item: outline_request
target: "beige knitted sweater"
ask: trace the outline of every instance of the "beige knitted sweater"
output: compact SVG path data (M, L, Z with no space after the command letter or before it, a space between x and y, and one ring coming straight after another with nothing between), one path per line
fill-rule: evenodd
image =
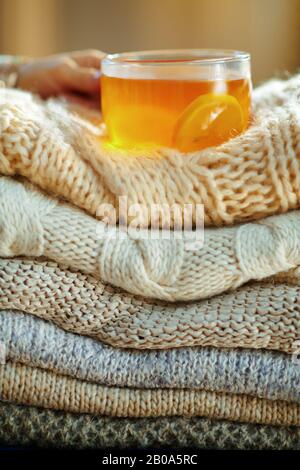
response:
M127 195L129 204L141 203L149 207L154 203L205 205L205 221L207 225L226 224L258 218L298 207L300 200L300 74L285 82L273 81L254 92L255 108L254 124L242 135L218 147L184 155L172 149L159 149L151 154L134 152L130 154L106 146L104 131L69 112L62 106L54 102L43 103L29 94L14 90L0 90L0 173L6 175L22 175L41 187L67 199L95 216L101 203L106 202L118 207L118 196Z
M280 425L300 425L300 405L296 403L277 400L271 400L244 395L211 392L202 390L172 389L147 389L108 387L64 376L45 370L9 362L5 365L0 365L0 393L1 399L11 402L67 411L124 417L177 416L203 416L218 419L227 419L233 421L250 422Z
M19 259L7 260L1 259L0 264L0 309L17 309L52 322L64 329L75 333L94 337L113 346L125 348L150 349L163 349L186 346L211 346L225 348L241 347L278 350L295 355L296 360L300 347L300 285L266 282L249 284L238 289L232 293L223 294L207 300L172 304L160 301L155 301L129 295L90 276L61 268L55 263Z

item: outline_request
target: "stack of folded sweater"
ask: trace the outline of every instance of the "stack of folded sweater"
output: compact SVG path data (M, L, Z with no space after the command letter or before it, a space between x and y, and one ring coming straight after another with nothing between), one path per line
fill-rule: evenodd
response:
M0 400L0 442L11 444L62 445L68 447L113 446L184 445L215 448L300 448L300 210L300 105L300 75L285 81L273 81L254 91L254 121L245 133L218 147L184 155L172 149L159 149L146 152L118 150L108 145L104 127L67 110L63 105L54 101L42 102L29 94L14 90L0 90ZM148 209L154 204L204 205L205 221L204 244L191 246L185 238L156 239L134 236L129 231L119 232L118 227L107 229L100 216L103 206L120 213L120 196L127 198L128 205L141 204ZM147 215L141 222L147 228Z

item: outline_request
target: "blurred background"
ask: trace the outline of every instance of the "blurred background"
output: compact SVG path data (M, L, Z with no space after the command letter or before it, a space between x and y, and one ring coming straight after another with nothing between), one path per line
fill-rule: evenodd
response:
M38 56L65 51L88 48L95 48L110 52L165 48L231 48L249 51L252 55L252 66L254 82L256 84L275 75L282 76L285 71L293 72L300 67L300 0L0 0L0 54L16 54Z

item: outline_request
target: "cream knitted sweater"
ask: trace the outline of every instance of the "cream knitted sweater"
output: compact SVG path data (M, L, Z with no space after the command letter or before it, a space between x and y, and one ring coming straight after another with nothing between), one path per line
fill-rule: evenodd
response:
M280 274L279 279L299 282L300 248L300 211L292 211L285 215L273 216L256 223L251 223L225 228L216 228L206 229L204 247L192 250L187 248L184 240L148 240L131 238L129 233L121 239L114 235L114 230L102 232L100 237L98 230L102 223L70 205L61 203L10 178L2 177L0 181L0 258L19 256L38 257L44 256L60 264L92 275L96 278L124 289L134 294L171 301L199 299L218 294L243 284L252 279L257 280Z
M0 173L11 176L22 175L41 187L67 199L95 216L101 203L105 202L118 206L118 196L127 195L129 204L141 203L149 207L154 203L205 204L205 224L230 224L234 222L258 218L298 207L300 200L300 74L285 82L274 81L254 91L255 117L253 125L243 134L219 147L184 155L172 149L159 149L151 154L134 152L130 154L110 148L105 141L105 132L92 124L70 113L61 105L54 102L43 103L29 94L13 90L0 90Z

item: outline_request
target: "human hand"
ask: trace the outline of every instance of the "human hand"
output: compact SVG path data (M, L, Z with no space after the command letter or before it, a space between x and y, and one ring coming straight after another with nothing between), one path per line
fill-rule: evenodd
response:
M19 66L17 87L39 94L43 98L47 98L53 96L61 96L72 102L93 108L100 109L100 86L99 81L101 61L104 57L106 53L96 50L88 50L54 55L38 59L34 59Z

